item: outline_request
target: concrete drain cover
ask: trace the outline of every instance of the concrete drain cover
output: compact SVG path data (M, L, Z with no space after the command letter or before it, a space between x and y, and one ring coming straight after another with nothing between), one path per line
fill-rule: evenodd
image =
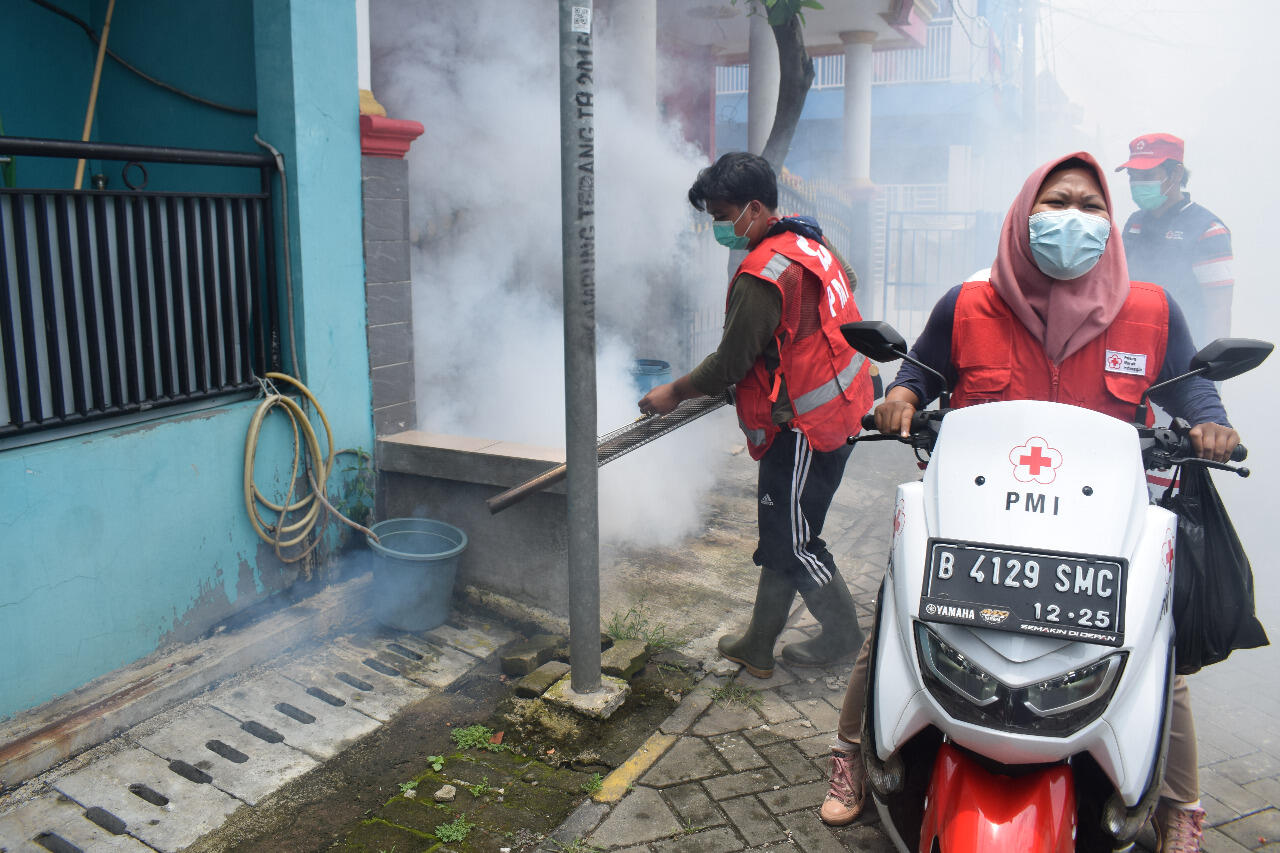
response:
M268 742L283 742L320 760L331 758L349 743L379 727L378 721L344 704L336 706L306 692L306 688L273 671L244 683L221 688L209 697L209 704L242 722L246 731Z
M306 754L283 743L270 743L245 731L238 720L212 707L198 706L176 718L163 729L139 740L142 746L168 761L180 761L209 774L215 787L252 805L273 791L318 765L317 761Z
M425 638L440 643L447 644L480 658L484 658L494 653L502 646L516 638L515 634L492 623L480 623L464 622L457 626L447 623L425 633Z
M145 749L134 748L100 760L85 768L53 782L55 789L87 808L97 807L124 823L128 833L160 851L178 851L221 825L242 803L210 784L191 781L165 761Z
M401 709L430 695L432 690L401 675L389 675L381 668L375 669L365 664L364 660L374 655L373 649L358 649L348 645L334 645L290 663L280 669L283 675L302 686L304 690L320 691L381 722L386 723Z
M48 853L49 849L78 850L109 853L147 853L150 849L129 835L123 834L122 823L103 816L100 809L94 811L92 816L112 828L110 832L87 817L83 806L56 794L48 794L23 804L0 817L0 850L7 850L13 853Z
M445 688L471 670L478 662L476 658L449 645L436 645L412 634L391 634L357 640L346 638L339 643L354 651L366 651L365 665L390 676L399 675L431 688Z

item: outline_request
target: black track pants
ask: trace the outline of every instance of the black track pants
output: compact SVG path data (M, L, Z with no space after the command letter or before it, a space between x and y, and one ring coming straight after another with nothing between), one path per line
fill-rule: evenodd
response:
M826 585L837 570L832 557L820 535L834 494L841 481L852 447L847 445L830 452L815 452L800 431L783 430L776 438L760 462L757 496L759 543L753 559L756 564L786 574L798 590L805 591Z

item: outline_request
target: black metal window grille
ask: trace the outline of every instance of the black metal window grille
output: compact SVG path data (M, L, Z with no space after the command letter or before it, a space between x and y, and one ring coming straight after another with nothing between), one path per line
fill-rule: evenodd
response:
M246 391L258 387L254 376L280 367L269 172L275 167L268 155L95 144L0 137L0 154L12 154L250 167L261 170L261 193L233 194L0 189L0 416L0 438Z

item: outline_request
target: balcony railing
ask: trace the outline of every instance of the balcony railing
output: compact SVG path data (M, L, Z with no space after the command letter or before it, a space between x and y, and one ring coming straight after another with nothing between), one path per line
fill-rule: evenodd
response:
M873 84L939 82L949 82L951 78L951 64L952 18L931 21L926 28L926 44L922 47L909 49L880 51L873 53Z
M0 437L72 425L240 392L258 387L255 376L280 366L270 181L274 164L270 155L0 137L0 155L35 156L251 168L260 172L261 192L228 194L0 188Z
M927 26L925 46L917 48L874 51L873 56L873 85L924 82L947 82L951 80L951 18L935 19ZM845 80L845 59L843 53L813 56L815 75L810 89L843 88ZM744 94L748 91L748 65L716 67L716 95Z

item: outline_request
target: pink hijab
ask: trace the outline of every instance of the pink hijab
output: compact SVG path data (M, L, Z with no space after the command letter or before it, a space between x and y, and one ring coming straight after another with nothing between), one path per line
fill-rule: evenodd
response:
M991 282L995 290L1034 337L1040 341L1050 359L1059 364L1106 329L1119 312L1129 293L1129 279L1120 228L1112 217L1111 233L1101 258L1089 272L1074 280L1058 281L1044 274L1035 264L1030 247L1028 219L1036 198L1048 174L1062 162L1072 159L1081 160L1094 171L1109 211L1113 210L1106 179L1095 159L1085 152L1075 152L1042 165L1029 176L1012 204L1004 221L991 274Z

